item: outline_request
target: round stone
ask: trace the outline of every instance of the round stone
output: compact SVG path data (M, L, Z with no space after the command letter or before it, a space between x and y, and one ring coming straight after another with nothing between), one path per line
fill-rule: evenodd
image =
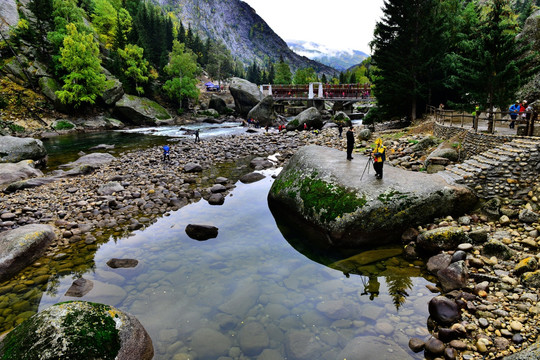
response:
M440 355L444 353L444 351L445 347L443 342L435 338L432 338L425 343L425 348L426 352L427 352L434 355Z
M510 322L510 326L513 331L517 331L518 332L522 330L523 328L523 324L522 326L521 322L515 320Z
M413 352L417 353L423 350L425 345L424 341L418 338L411 338L409 341L409 347Z

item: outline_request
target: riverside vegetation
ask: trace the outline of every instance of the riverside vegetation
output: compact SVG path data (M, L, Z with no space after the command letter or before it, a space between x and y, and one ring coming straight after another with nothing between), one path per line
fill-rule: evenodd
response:
M205 140L199 148L190 141L181 140L172 146L171 162L165 166L160 161L160 148L132 151L103 164L91 174L59 180L36 189L24 189L11 194L4 193L0 206L1 230L31 223L50 223L56 226L58 240L48 251L50 255L62 253L62 249L77 246L95 247L104 237L124 235L149 225L160 217L189 203L203 198L214 204L223 203L225 194L233 188L234 178L214 178L212 168L217 164L242 158L247 154L256 157L251 163L253 170L275 166L261 156L278 153L276 166L281 166L301 145L314 144L344 149L344 141L338 138L336 129L326 129L317 134L307 132L263 133ZM495 359L520 351L537 340L540 316L537 249L540 244L538 215L540 192L540 184L536 183L530 192L518 199L501 199L491 201L473 213L456 218L445 217L406 231L402 236L406 255L413 259L422 255L423 239L438 230L443 230L443 241L458 233L451 246L440 247L428 262L428 269L435 274L453 261L466 269L466 276L460 278L460 286L444 293L452 303L452 321L440 321L448 304L437 296L430 307L431 317L427 324L435 338L412 339L410 345L414 351L424 350L431 356L468 359L483 358ZM430 137L413 129L395 136L395 132L381 133L391 152L395 157ZM13 313L5 317L4 331L22 322L30 314ZM434 148L428 147L411 155L420 160ZM369 146L369 141L360 142L357 151ZM11 291L0 283L0 292ZM433 292L440 292L440 288L430 287ZM415 170L424 169L420 164Z

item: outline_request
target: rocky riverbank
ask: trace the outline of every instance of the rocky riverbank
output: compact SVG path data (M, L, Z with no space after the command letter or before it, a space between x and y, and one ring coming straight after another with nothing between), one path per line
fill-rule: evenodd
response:
M344 140L337 137L337 129L329 128L318 133L306 132L259 133L206 140L200 143L184 140L171 144L171 160L165 163L161 161L161 149L155 148L127 153L100 167L91 174L62 178L39 187L2 195L0 203L0 231L32 223L54 224L59 238L49 249L49 254L57 254L64 248L83 243L90 244L111 234L126 235L135 230L149 225L158 218L191 202L205 200L217 205L226 200L225 196L240 176L256 169L275 165L263 159L268 155L277 153L275 166L280 166L295 153L298 147L308 144L314 144L344 149ZM457 219L445 217L408 231L403 238L408 256L427 259L434 254L441 257L447 268L455 256L454 263L463 261L467 276L463 278L458 289L446 291L445 295L455 306L456 316L452 323L438 324L428 321L434 340L427 338L417 339L411 347L419 351L424 349L435 357L476 359L485 358L499 358L521 350L536 341L540 317L537 272L540 225L536 216L539 207L540 189L539 184L522 199L503 199L491 202L474 214L467 214ZM450 247L430 253L423 253L411 244L420 244L419 234L446 228L457 229L463 233L462 241ZM229 177L218 177L213 169L216 165L224 162L234 164ZM395 142L396 151L407 146L406 142L388 139L391 148ZM358 143L358 147L368 146L370 142ZM420 159L424 156L416 152L414 157ZM411 137L420 135L403 134Z

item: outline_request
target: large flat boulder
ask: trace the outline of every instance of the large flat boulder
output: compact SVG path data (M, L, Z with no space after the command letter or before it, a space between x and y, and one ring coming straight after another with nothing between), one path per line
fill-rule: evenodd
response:
M26 179L36 177L44 175L40 170L36 169L33 160L24 160L16 163L0 163L0 189L6 185Z
M250 110L254 107L260 102L262 98L262 94L256 84L254 84L246 80L240 78L232 77L230 84L229 89L234 99L236 111L242 116L246 117Z
M0 233L0 281L7 279L35 261L44 254L48 247L56 237L52 227L47 225L30 224L11 230Z
M0 163L9 163L18 162L22 160L27 160L42 161L46 159L47 153L43 144L40 140L32 138L21 138L10 136L0 136Z
M18 326L5 337L0 344L0 358L21 359L86 359L149 360L153 358L154 352L151 338L138 320L132 315L123 312L111 306L95 303L77 301L56 304L33 316Z
M160 121L172 119L167 110L157 103L149 99L132 95L124 94L121 99L116 102L114 110L114 115L123 121L137 125L157 125Z
M435 174L427 174L399 169L385 164L384 169L384 178L380 180L375 178L373 169L365 173L367 158L358 155L351 161L347 161L345 152L320 146L307 146L302 148L291 158L273 184L268 197L274 216L293 216L320 230L333 246L342 247L353 246L358 247L378 245L384 243L399 242L402 231L416 224L429 222L436 217L462 213L473 206L477 199L469 188L462 186L449 184L441 177Z

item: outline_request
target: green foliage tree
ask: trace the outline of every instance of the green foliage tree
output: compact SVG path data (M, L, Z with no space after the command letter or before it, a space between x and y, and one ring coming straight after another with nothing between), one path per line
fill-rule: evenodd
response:
M149 62L143 57L144 50L136 45L129 44L123 49L119 49L118 52L125 64L123 70L126 77L131 83L131 87L140 95L144 94L144 84L148 83L150 74Z
M100 42L104 43L106 48L112 48L116 32L117 16L117 12L111 3L107 0L93 0L94 8L93 6L92 20L92 24L99 34Z
M164 69L169 78L164 84L163 89L172 100L176 101L180 108L186 108L189 99L198 99L199 91L197 87L197 81L196 77L200 70L197 63L196 55L188 49L185 49L185 44L179 43L176 39L173 43L173 48L169 58L169 62Z
M68 73L64 78L64 84L61 91L57 91L56 93L61 102L65 104L69 104L76 108L85 103L94 104L96 98L104 89L106 85L106 79L105 75L101 73L101 62L99 58L99 50L98 45L95 41L93 35L79 32L74 24L71 23L66 26L67 30L67 35L65 36L61 53L60 63Z
M308 84L311 82L315 82L319 79L317 79L317 75L314 69L310 67L307 68L299 69L295 72L295 74L293 80L294 85L295 84Z
M292 74L290 68L290 67L286 62L282 60L276 66L276 73L274 83L277 84L292 84Z
M40 58L43 59L47 59L49 55L49 44L47 41L47 33L52 29L53 23L53 0L31 0L28 5L29 10L34 14L35 22L36 42Z
M209 48L207 58L208 63L206 69L211 78L215 79L221 82L226 79L233 75L234 71L234 61L230 53L230 52L224 44L220 42L209 42Z

